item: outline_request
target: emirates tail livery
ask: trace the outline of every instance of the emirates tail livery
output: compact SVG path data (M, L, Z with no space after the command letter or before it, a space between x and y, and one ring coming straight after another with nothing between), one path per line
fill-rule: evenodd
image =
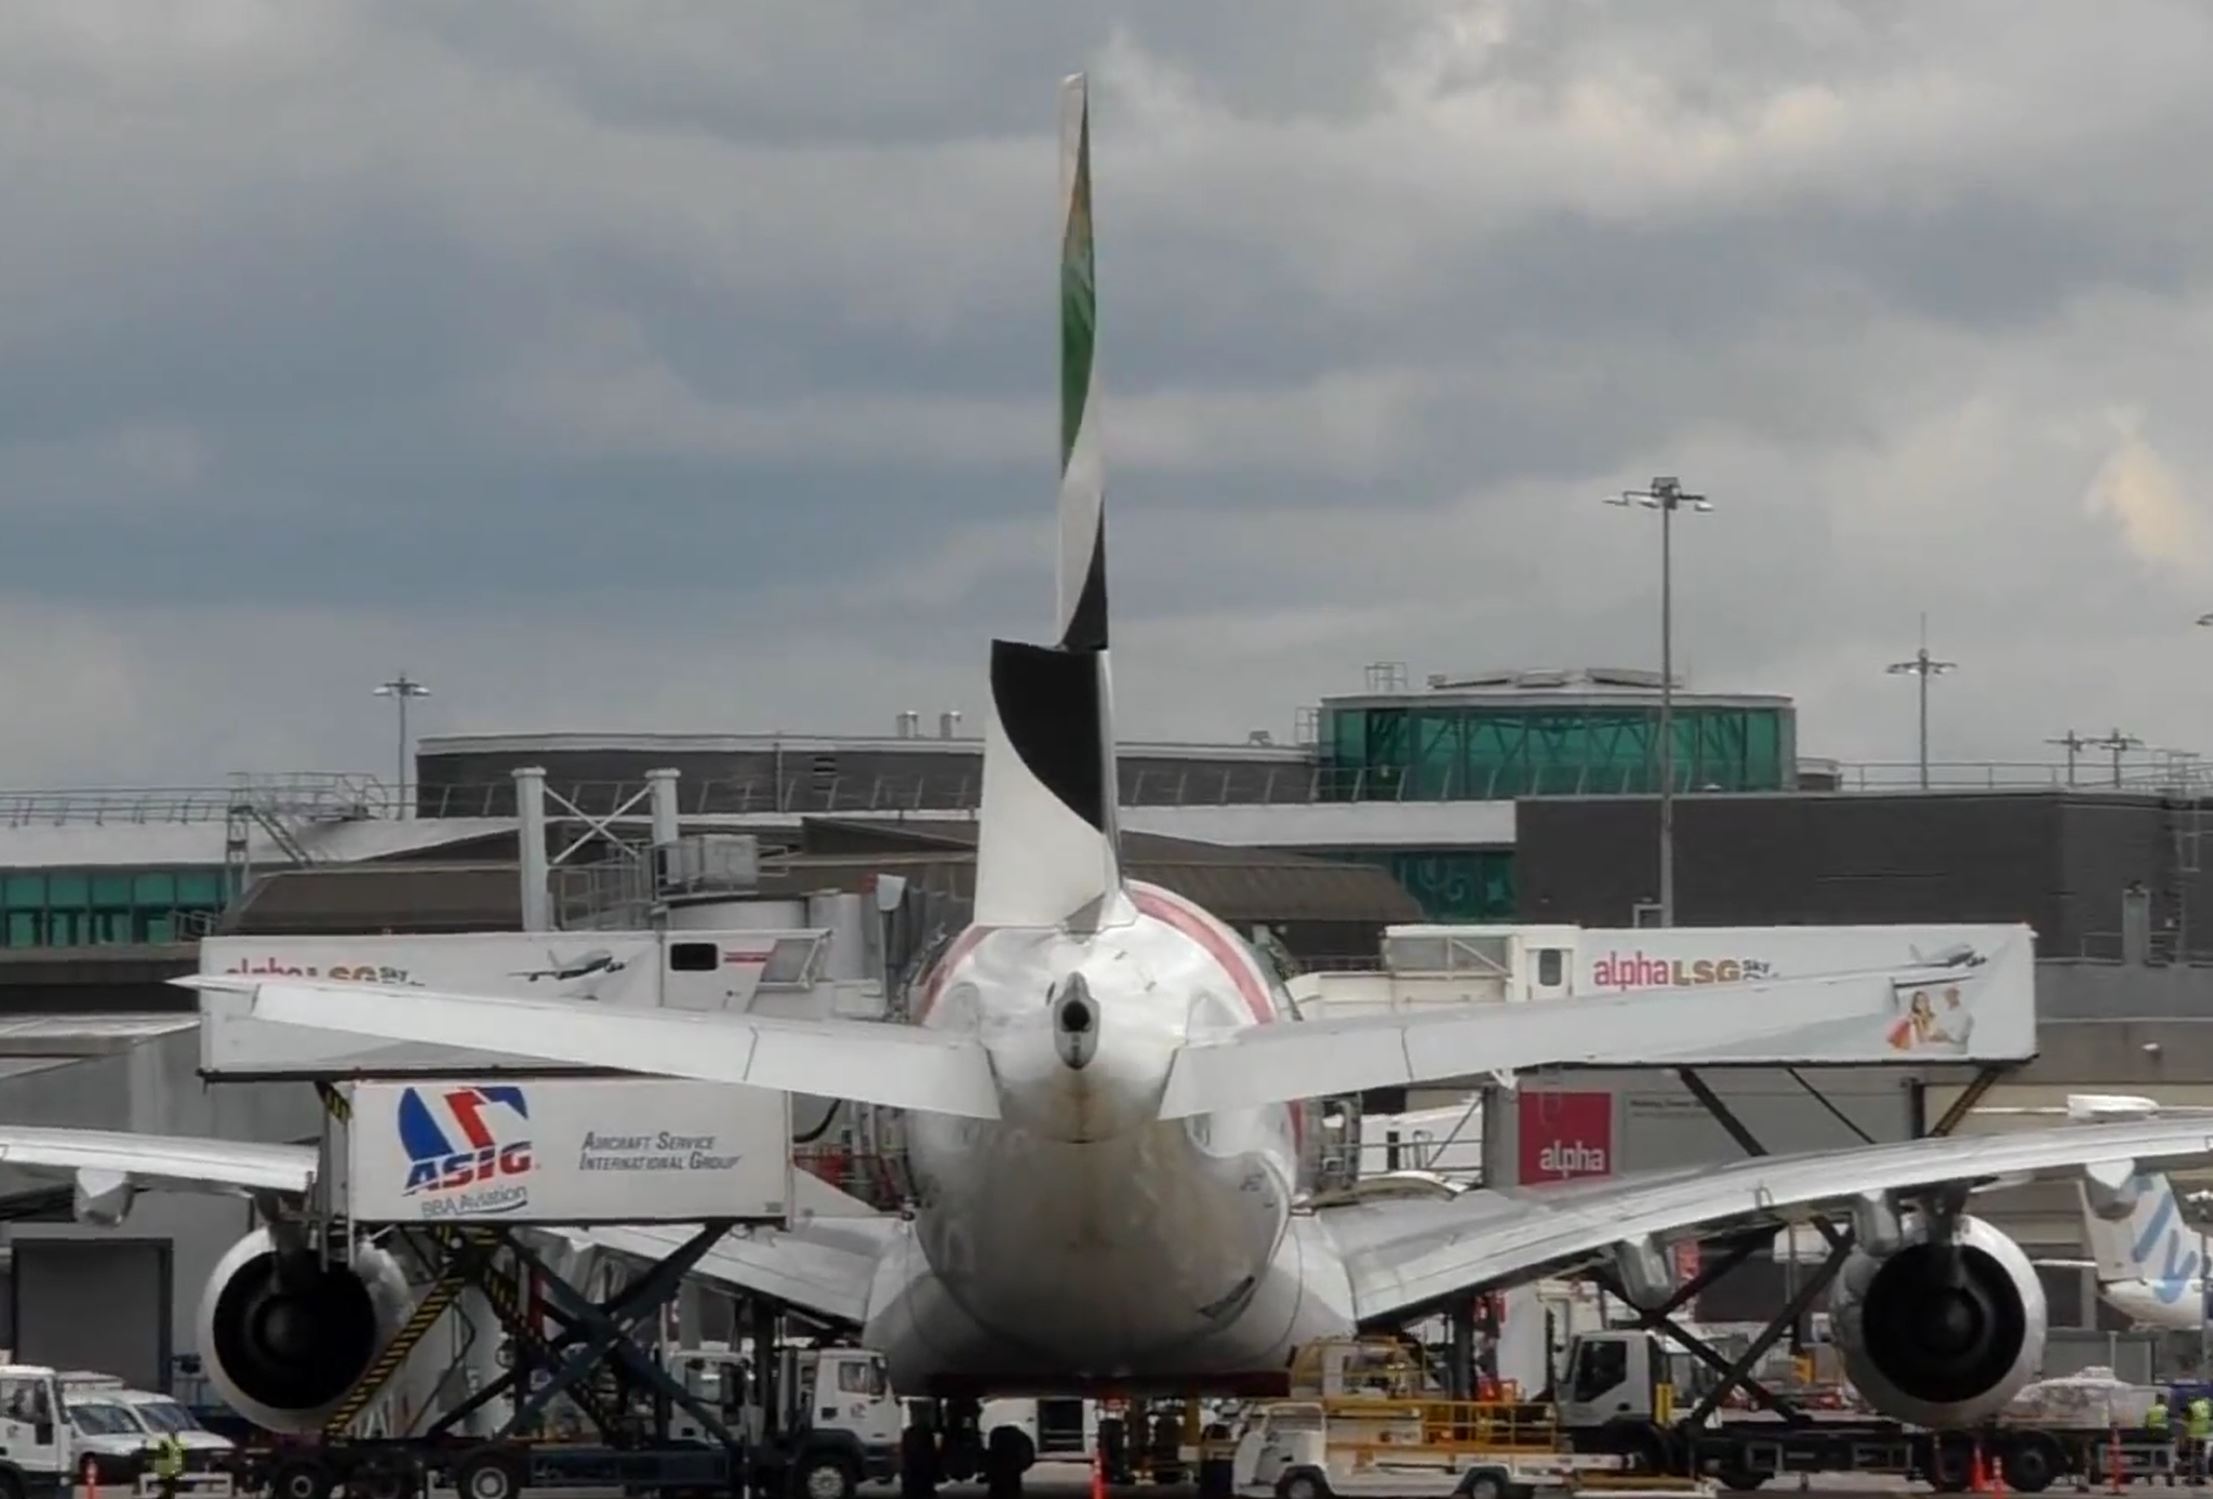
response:
M2043 1292L2018 1247L1962 1208L1977 1185L2102 1162L2191 1158L2207 1148L2202 1131L2154 1119L1761 1159L1522 1191L1408 1191L1314 1199L1299 1180L1302 1099L1500 1073L1609 1056L1690 1057L1786 1023L1757 985L1499 1004L1306 1022L1233 930L1190 901L1125 876L1118 858L1088 110L1080 75L1062 90L1060 591L1053 644L993 643L974 920L923 984L912 1025L672 1012L241 975L182 981L236 994L258 1019L325 1032L806 1093L905 1110L919 1197L910 1216L870 1216L853 1204L720 1245L700 1271L857 1330L888 1357L901 1394L1280 1391L1301 1343L1415 1317L1481 1291L1604 1262L1639 1295L1664 1296L1669 1240L1826 1212L1852 1227L1834 1304L1857 1387L1899 1418L1937 1425L1972 1422L2003 1404L2035 1368L2045 1337ZM211 1283L205 1304L209 1374L240 1409L277 1428L312 1429L335 1398L291 1366L370 1362L395 1324L388 1303L307 1339L263 1336L363 1300L317 1283L359 1273L342 1258L270 1272L267 1236L243 1244L217 1273L261 1290ZM5 1161L160 1185L265 1183L270 1148L0 1128ZM1811 989L1786 1021L1886 1021L1858 991ZM991 1438L990 1474L1003 1493L1028 1460L1019 1431ZM664 1228L594 1232L641 1255L681 1240Z

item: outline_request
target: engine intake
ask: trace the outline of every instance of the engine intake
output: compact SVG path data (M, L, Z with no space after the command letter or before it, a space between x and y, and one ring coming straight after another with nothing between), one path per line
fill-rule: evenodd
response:
M1931 1242L1918 1223L1901 1247L1881 1258L1854 1251L1831 1292L1832 1324L1850 1379L1863 1396L1886 1416L1931 1428L1970 1426L1997 1412L2032 1379L2046 1345L2047 1311L2043 1287L2027 1258L2011 1239L1982 1220L1962 1217L1952 1242Z
M389 1253L369 1244L355 1244L351 1263L338 1255L325 1267L313 1249L282 1251L268 1229L258 1230L238 1242L217 1264L202 1295L198 1321L199 1344L209 1378L232 1408L266 1430L300 1434L318 1429L390 1340L408 1313L411 1296L403 1269Z

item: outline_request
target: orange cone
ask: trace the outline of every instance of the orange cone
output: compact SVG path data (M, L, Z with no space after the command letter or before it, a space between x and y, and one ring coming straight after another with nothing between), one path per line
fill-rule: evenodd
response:
M1091 1499L1107 1499L1107 1488L1105 1475L1103 1445L1095 1447L1093 1457L1090 1492Z
M1978 1439L1974 1447L1971 1474L1971 1491L1980 1494L1989 1492L1989 1481L1982 1444Z

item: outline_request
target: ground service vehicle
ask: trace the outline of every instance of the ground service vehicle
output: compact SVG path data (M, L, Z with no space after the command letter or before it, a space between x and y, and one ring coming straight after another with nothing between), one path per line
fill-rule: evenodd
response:
M65 1386L56 1371L46 1366L0 1365L0 1496L11 1499L64 1490L86 1476L87 1464L102 1487L152 1494L152 1481L146 1470L146 1437L124 1418L106 1390L86 1390L88 1408L81 1423L72 1416ZM221 1453L189 1452L179 1491L195 1499L227 1499L234 1491L233 1475L221 1465Z
M1770 1413L1719 1413L1695 1425L1676 1416L1697 1394L1676 1384L1688 1359L1672 1359L1657 1335L1639 1330L1578 1335L1571 1341L1556 1392L1560 1436L1578 1451L1623 1454L1642 1472L1709 1475L1731 1488L1749 1492L1778 1475L1836 1473L1888 1474L1924 1478L1942 1492L1964 1491L1974 1478L1977 1448L2013 1490L2038 1493L2062 1477L2100 1483L2117 1471L2123 1478L2168 1472L2170 1440L2140 1429L2034 1424L1996 1416L1973 1428L1936 1432L1880 1417L1812 1412L1797 1421Z

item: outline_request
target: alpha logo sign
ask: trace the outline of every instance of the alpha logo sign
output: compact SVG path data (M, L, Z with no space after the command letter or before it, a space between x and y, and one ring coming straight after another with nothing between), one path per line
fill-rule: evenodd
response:
M1591 976L1597 988L1624 990L1751 982L1778 976L1774 965L1761 959L1736 955L1694 958L1653 956L1641 950L1626 952L1607 952L1596 957Z
M259 977L290 977L394 986L427 987L409 969L388 964L339 961L323 965L293 961L275 956L241 958L222 971L226 974Z
M419 1206L423 1219L522 1211L529 1203L529 1179L534 1169L529 1111L524 1089L513 1085L409 1087L400 1095L396 1113L397 1134L410 1163L402 1195Z
M1609 1092L1544 1092L1523 1088L1518 1098L1519 1182L1525 1184L1608 1177L1614 1173L1613 1140L1614 1097Z

